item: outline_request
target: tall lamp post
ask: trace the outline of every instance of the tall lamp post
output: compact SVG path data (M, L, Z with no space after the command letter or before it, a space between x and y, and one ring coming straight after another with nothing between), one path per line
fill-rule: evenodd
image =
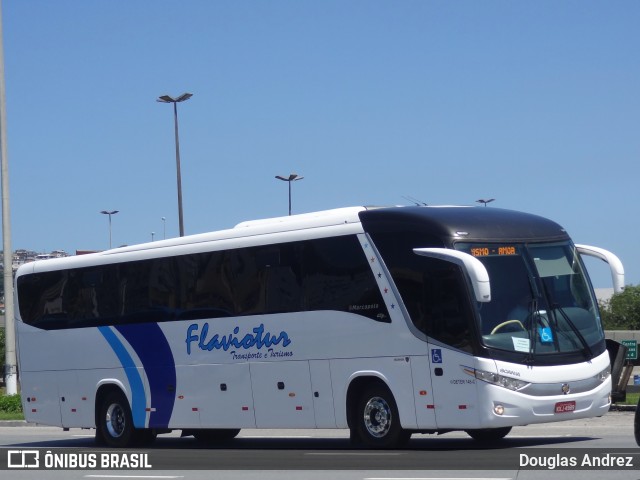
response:
M484 204L485 208L487 205L487 204L492 202L496 199L490 198L492 199L479 199L475 201L478 203Z
M177 187L179 218L179 233L181 237L184 236L183 207L182 204L182 188L180 162L179 141L178 126L177 103L185 101L192 97L192 93L184 93L176 98L166 95L158 97L157 101L163 103L173 103L174 109L175 144L176 156L177 182Z
M104 210L99 213L103 214L108 215L109 219L109 247L111 250L112 246L112 221L111 217L119 212L119 211L115 210L107 211L108 210Z
M165 217L161 217L161 219L163 223L163 239L166 239L166 219Z
M294 173L293 173L286 177L280 176L278 175L274 178L284 181L288 182L288 192L289 216L290 216L292 212L291 189L291 185L293 181L303 180L301 179L305 178Z
M14 321L13 269L12 268L13 258L11 246L11 237L8 154L7 143L5 76L2 20L1 5L0 6L0 158L2 209L2 236L4 273L5 317L5 365L4 376L7 394L18 394L18 376L16 356L16 347Z

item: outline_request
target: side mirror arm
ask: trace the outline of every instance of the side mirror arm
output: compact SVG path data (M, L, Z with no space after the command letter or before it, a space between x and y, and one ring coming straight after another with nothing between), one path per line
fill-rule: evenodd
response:
M456 250L441 248L416 248L412 250L418 255L434 258L450 262L461 266L468 275L472 285L476 301L481 302L491 302L491 292L489 275L484 265L476 258L469 254Z
M613 285L615 294L624 291L624 268L622 263L618 257L613 253L601 248L585 245L575 245L578 252L582 255L598 258L604 261L609 265L611 272Z

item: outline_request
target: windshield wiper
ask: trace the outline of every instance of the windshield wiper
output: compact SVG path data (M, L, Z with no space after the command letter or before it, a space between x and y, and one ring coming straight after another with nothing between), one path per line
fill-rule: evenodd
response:
M529 365L533 365L535 359L536 337L536 328L538 321L539 314L538 307L538 302L537 297L533 296L530 303L529 312L529 339L530 343L529 348L529 352L524 362Z
M591 360L594 356L593 352L582 334L579 330L574 323L559 304L555 303L550 307L555 311L558 311L574 333L579 340L583 347L583 351L586 355L587 360Z
M538 306L539 293L533 281L529 276L528 281L531 296L531 300L529 304L529 322L530 320L528 335L529 333L529 352L525 360L525 364L529 365L533 365L535 361L536 335L536 327L539 315Z
M542 280L542 284L546 295L550 303L551 311L558 311L569 326L582 345L583 347L583 352L587 360L591 360L594 356L593 352L582 334L561 306L551 295L543 278ZM560 331L556 320L556 334Z

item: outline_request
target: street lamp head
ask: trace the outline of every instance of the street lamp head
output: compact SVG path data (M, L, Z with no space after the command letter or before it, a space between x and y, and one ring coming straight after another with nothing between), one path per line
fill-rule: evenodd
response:
M496 199L491 198L489 199L479 199L475 201L478 203L483 203L486 208L487 204L492 202Z
M292 173L287 177L279 176L281 175L276 175L275 178L280 180L285 181L291 182L294 181L301 180L305 177L301 176L296 175L298 174Z
M171 95L163 95L159 97L158 96L157 102L166 103L177 103L182 102L187 100L193 96L193 94L189 93L183 93L183 94L175 98L170 96Z

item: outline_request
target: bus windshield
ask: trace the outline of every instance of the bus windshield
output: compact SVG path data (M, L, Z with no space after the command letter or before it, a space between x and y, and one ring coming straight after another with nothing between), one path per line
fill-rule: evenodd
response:
M456 248L472 255L481 261L488 271L491 283L491 302L479 304L479 327L483 344L492 349L525 353L534 357L551 354L581 352L588 358L593 357L592 347L603 341L604 336L597 306L578 254L570 242L547 244L457 244Z

